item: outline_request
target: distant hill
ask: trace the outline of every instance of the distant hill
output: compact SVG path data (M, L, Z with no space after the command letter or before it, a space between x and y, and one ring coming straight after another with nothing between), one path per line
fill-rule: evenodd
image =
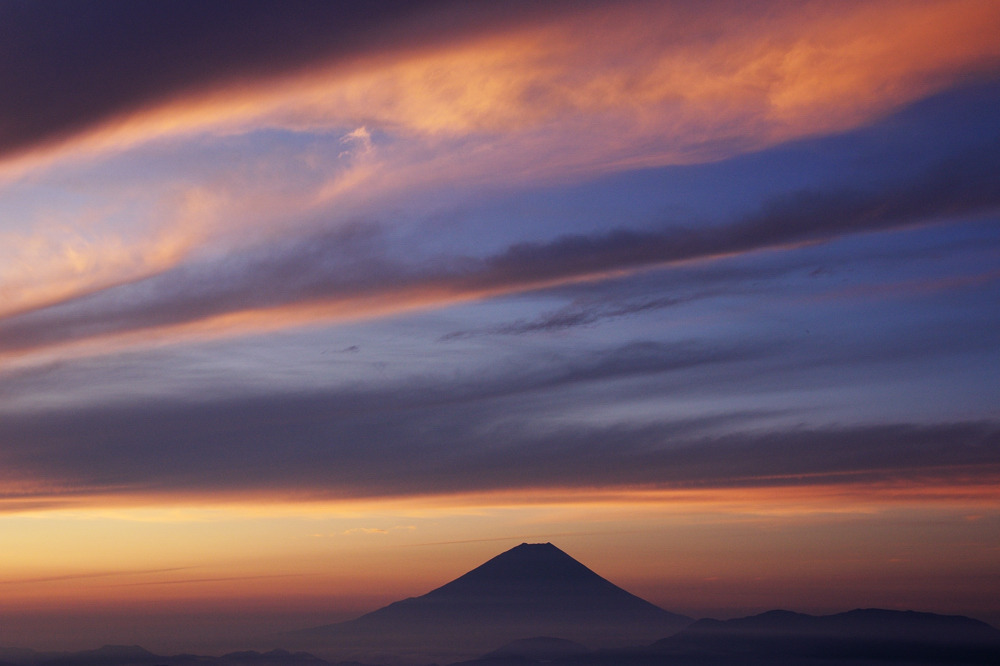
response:
M48 658L40 663L46 666L89 666L93 665L110 666L135 666L153 664L157 662L158 656L137 645L106 645L98 649L64 654Z
M538 544L525 543L501 554L455 580L424 595L397 602L351 621L319 627L284 635L292 645L306 649L349 647L344 654L374 650L434 653L439 650L475 654L518 639L541 635L572 640L592 648L644 644L671 634L691 624L691 618L665 611L609 582L550 543Z
M516 639L468 661L442 660L438 663L462 666L878 666L995 666L1000 663L1000 631L968 617L869 609L826 616L814 616L780 610L728 621L702 620L669 637L645 645L593 650L570 640L548 636ZM367 666L357 661L325 660L308 653L281 650L236 652L217 657L186 654L162 657L137 646L105 646L100 649L68 653L45 653L13 648L0 648L0 666ZM365 659L368 665L428 664L427 654L404 648L382 649L384 659Z
M820 666L993 666L1000 664L1000 632L986 624L967 617L871 609L865 609L827 616L814 616L780 610L728 621L700 620L684 630L649 646L551 655L522 650L498 650L454 666Z
M650 652L679 659L697 655L702 658L727 659L825 659L843 661L863 660L905 663L1000 664L1000 632L987 624L967 617L908 611L895 611L879 609L860 609L834 615L816 616L778 610L754 616L726 621L700 620L677 634L651 645Z

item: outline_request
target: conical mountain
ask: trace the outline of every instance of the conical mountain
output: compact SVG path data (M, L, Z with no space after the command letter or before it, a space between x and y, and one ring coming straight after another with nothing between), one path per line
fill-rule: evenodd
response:
M550 543L522 544L501 554L455 580L424 595L397 602L352 621L308 630L294 634L304 647L377 645L388 650L428 651L435 646L450 646L462 651L481 653L514 640L541 635L573 640L593 648L647 643L669 635L689 625L692 619L663 610L609 582Z

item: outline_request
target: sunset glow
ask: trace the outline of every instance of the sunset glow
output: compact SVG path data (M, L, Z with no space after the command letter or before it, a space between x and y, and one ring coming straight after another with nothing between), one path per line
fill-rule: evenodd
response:
M0 206L0 646L76 649L116 641L173 649L233 647L243 638L334 622L431 589L521 541L552 541L609 579L668 610L722 618L775 608L822 612L878 607L964 614L1000 624L1000 4L973 0L846 2L320 3L0 3L1 57Z

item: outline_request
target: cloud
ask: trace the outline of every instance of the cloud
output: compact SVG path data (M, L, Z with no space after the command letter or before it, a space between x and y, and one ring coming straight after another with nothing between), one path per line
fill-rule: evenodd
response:
M383 386L353 385L313 392L216 398L146 400L7 414L0 421L0 478L6 490L0 501L4 512L63 504L112 501L115 496L156 502L205 497L307 500L548 489L677 489L849 485L905 482L915 486L993 483L1000 475L1000 425L994 421L795 426L795 413L776 415L757 407L740 412L729 399L721 409L685 417L663 412L651 419L606 413L595 418L566 418L556 406L569 402L583 413L592 412L587 391L607 411L609 380L616 381L615 399L633 399L624 382L632 381L637 395L648 395L655 378L657 395L687 397L722 384L735 391L760 370L755 361L797 364L779 340L772 346L711 347L695 343L667 344L637 341L623 346L525 359L518 365L459 376L449 373L397 381Z
M178 567L137 570L120 570L70 574L54 576L0 580L0 585L14 585L51 582L59 582L97 578L118 578L126 576L141 576L153 574L171 573L190 569L194 567Z
M590 382L674 373L760 355L755 349L707 349L694 345L639 343L535 363L486 377L480 375L445 380L434 376L378 388L349 387L308 394L275 395L195 401L162 400L6 415L0 424L0 460L7 501L19 504L33 500L36 490L53 499L65 489L70 497L82 492L165 493L208 490L214 482L224 492L244 492L247 488L270 487L279 493L356 492L369 484L374 491L399 472L383 466L391 458L391 465L444 466L478 438L477 431L510 417L508 401L522 396Z
M521 335L531 333L560 331L576 327L595 324L602 320L613 319L678 305L687 302L693 298L660 297L658 298L636 299L630 302L588 302L578 301L552 312L546 313L532 320L518 320L514 322L493 327L450 332L440 338L444 341L488 335Z
M13 500L67 497L83 501L105 501L116 495L172 502L185 497L256 498L305 500L544 489L677 489L849 485L906 482L919 489L924 485L993 484L1000 476L1000 423L982 422L805 427L763 427L752 416L734 420L727 434L711 433L721 416L700 421L668 420L640 425L622 423L533 426L527 415L509 412L520 404L496 396L459 397L466 387L455 384L447 395L423 396L420 391L382 395L342 394L239 400L196 405L179 403L114 407L32 417L16 416L0 423L4 481L19 483L27 490Z
M292 573L287 574L265 574L246 576L233 576L202 578L197 578L135 582L127 583L122 583L107 585L107 587L135 587L154 586L200 584L222 582L245 581L251 581L268 579L289 578L294 578L306 576L308 574Z
M328 317L349 310L363 316L488 295L508 287L484 274L486 294L470 290L457 281L476 282L476 270L496 273L515 253L478 267L469 257L440 257L451 265L430 269L403 251L393 267L407 272L397 290L369 284L375 273L345 282L331 263L303 265L316 279L312 286L290 282L284 294L266 279L281 279L296 256L337 240L334 233L303 239L306 220L327 215L332 226L361 213L393 225L385 211L408 206L419 194L452 186L476 188L585 180L599 174L644 166L716 160L794 139L858 126L976 74L995 77L997 9L987 4L958 1L930 4L774 5L768 13L721 3L641 3L624 7L601 3L382 3L376 8L340 3L297 3L276 13L266 2L251 2L237 13L226 3L135 4L15 3L1 9L14 37L0 45L18 65L0 74L0 155L7 148L0 188L33 181L60 191L77 190L80 177L107 202L134 201L127 213L57 206L59 225L33 219L41 209L3 211L10 225L0 278L7 314L51 304L54 316L29 316L1 332L0 350L106 335L174 326L291 305L322 303ZM146 173L151 163L166 178L121 179L121 170ZM139 293L151 295L147 313L128 312ZM265 244L285 232L300 238L247 250L251 238ZM37 158L43 166L28 179L15 176ZM589 279L555 266L555 280ZM189 280L190 296L174 295ZM108 175L120 186L105 190Z
M48 307L0 319L0 352L32 349L84 339L198 323L240 313L260 313L260 321L271 327L283 317L291 324L311 318L358 318L546 288L581 281L597 281L648 268L768 250L779 250L826 242L850 235L921 225L947 223L956 218L993 212L1000 206L1000 145L995 140L942 161L911 178L870 189L805 190L771 199L756 212L722 225L685 228L674 225L651 229L620 229L589 235L567 235L548 242L520 242L488 257L440 256L425 260L408 259L404 249L395 247L377 224L360 222L312 237L286 240L209 260L192 261L144 279L101 290Z
M0 20L7 28L0 50L0 60L12 64L0 73L0 87L6 92L0 102L0 156L25 151L37 145L59 141L119 120L139 110L165 105L175 99L267 81L308 68L410 50L493 30L556 10L522 2L462 3L444 0L365 3L292 1L278 8L271 2L252 0L235 6L228 2L188 0L166 3L139 3L117 0L91 5L56 0L42 3L25 2L3 3Z
M481 538L407 544L403 547L413 548L474 543L485 543L505 541L523 542L532 540L549 539L558 537L593 536L608 536L629 534L634 532L622 530L604 530L598 531L552 532L512 535L497 537Z
M386 535L394 531L414 531L417 527L413 525L395 525L388 528L361 527L348 529L342 532L343 535L352 535L356 534L373 535Z
M351 528L343 532L344 535L357 534L388 534L388 530L380 528Z
M518 178L524 182L648 166L711 161L801 137L853 128L968 77L995 72L1000 14L991 4L959 0L937 3L771 4L766 12L726 2L549 3L435 1L368 4L296 2L278 12L265 1L251 2L237 12L227 2L184 2L156 5L117 2L91 7L69 3L15 3L2 18L14 36L0 56L17 64L0 81L7 95L0 105L0 155L54 158L116 150L157 139L207 133L230 134L268 128L312 132L340 131L361 125L405 139L423 138L434 154L421 151L401 168L411 179L430 172L436 180ZM440 153L445 136L458 140Z
M595 236L567 236L548 243L520 243L483 262L482 269L467 276L465 284L484 289L493 284L538 284L643 267L656 264L694 260L829 241L847 235L945 221L950 218L988 212L1000 207L1000 185L994 175L1000 167L1000 143L993 141L981 148L942 162L916 178L875 190L805 190L773 199L755 213L721 227L671 228L660 231L638 231L622 229Z

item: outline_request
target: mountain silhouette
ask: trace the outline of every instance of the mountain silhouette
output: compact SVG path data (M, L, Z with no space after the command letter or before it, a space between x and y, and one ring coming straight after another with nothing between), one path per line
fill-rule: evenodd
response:
M577 641L590 648L645 644L688 626L693 620L664 610L616 586L549 543L523 544L499 555L462 576L422 596L402 600L351 621L285 634L304 649L337 648L350 649L340 654L373 654L366 649L431 653L442 648L452 654L482 654L485 650L519 639L541 635Z
M649 652L678 659L693 657L711 658L721 663L740 662L746 659L823 660L852 661L858 660L961 664L1000 664L1000 631L983 622L967 617L918 612L877 609L860 609L834 615L816 616L779 610L748 617L724 621L707 619L696 622L677 634L653 643Z
M158 656L147 650L137 645L106 645L100 648L63 655L41 662L48 666L144 666L156 663Z
M646 647L568 653L551 659L545 654L518 649L498 650L476 659L451 666L622 666L873 666L880 663L901 666L994 666L1000 663L1000 632L985 623L963 616L950 616L919 612L876 609L861 609L835 615L815 616L780 610L733 620L699 620L680 632Z

